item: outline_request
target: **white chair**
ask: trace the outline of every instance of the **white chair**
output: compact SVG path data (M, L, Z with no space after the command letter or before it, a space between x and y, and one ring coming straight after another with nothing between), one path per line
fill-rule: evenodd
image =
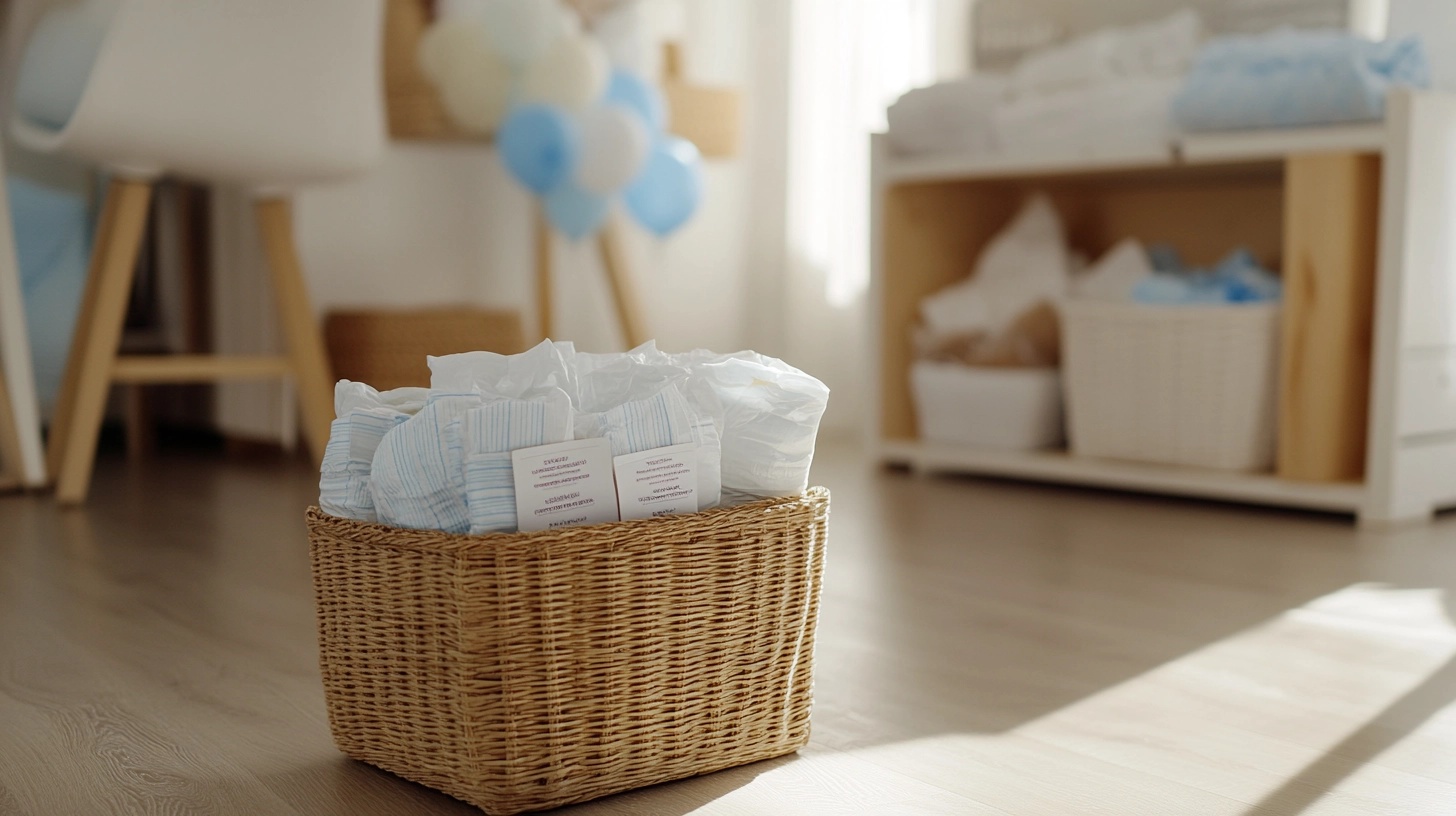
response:
M330 371L295 249L289 191L298 185L360 174L378 160L385 142L380 60L383 0L84 0L78 9L54 11L63 27L71 13L93 27L98 17L107 22L84 86L63 125L48 126L27 112L26 93L18 93L10 130L19 143L32 149L68 153L103 165L112 175L98 231L76 335L50 430L48 461L61 503L79 503L87 494L109 384L292 377L299 400L305 441L316 460L321 459L333 415ZM118 356L118 350L138 247L146 223L152 183L163 174L244 186L255 191L257 215L287 349L285 356ZM66 37L41 20L33 48L63 49ZM27 68L56 62L28 52L17 85L27 87ZM71 40L86 40L84 29Z

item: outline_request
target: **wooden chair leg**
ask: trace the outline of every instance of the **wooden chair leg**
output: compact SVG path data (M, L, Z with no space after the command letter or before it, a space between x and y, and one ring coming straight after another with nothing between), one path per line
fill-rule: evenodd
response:
M0 492L21 486L21 446L18 426L3 371L0 371Z
M277 310L283 327L302 416L302 430L315 464L321 463L333 417L333 380L321 331L313 311L298 257L294 238L291 200L284 198L261 199L255 205L262 240L270 269Z
M150 401L146 385L134 384L125 387L125 419L127 454L129 459L136 460L146 459L153 455L156 449L155 427L150 407Z
M66 366L50 422L47 443L47 470L51 479L56 479L66 452L66 442L70 436L80 375L80 365L84 355L80 353L85 346L95 321L97 290L102 277L101 270L105 257L103 249L112 243L121 198L114 185L109 188L104 200L88 269L83 298L76 317Z
M598 242L601 258L613 295L618 318L629 348L635 348L648 340L639 299L624 256L617 225L609 220L598 235Z
M65 505L83 503L88 492L113 367L122 334L139 246L145 229L152 186L144 181L112 180L107 195L105 226L95 246L86 303L82 309L67 368L67 379L71 392L67 397L66 414L53 429L53 441L60 446L56 493L57 500Z
M550 224L542 207L538 206L535 209L533 229L535 237L535 273L537 318L539 334L542 339L550 339L553 331L552 233Z

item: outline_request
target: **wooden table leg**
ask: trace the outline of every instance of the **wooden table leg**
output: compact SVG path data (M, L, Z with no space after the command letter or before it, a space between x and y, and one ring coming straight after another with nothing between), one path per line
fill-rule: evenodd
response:
M315 464L321 463L334 416L333 395L334 383L321 331L312 307L295 244L291 200L284 198L258 200L256 204L260 233L268 260L277 311L283 327L302 416L303 434Z

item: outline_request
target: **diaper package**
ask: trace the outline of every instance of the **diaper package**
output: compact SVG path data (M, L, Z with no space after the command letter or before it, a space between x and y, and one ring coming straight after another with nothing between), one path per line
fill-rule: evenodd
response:
M321 467L320 506L324 511L337 516L365 521L375 521L377 517L369 479L375 453L385 435L423 407L428 395L428 388L403 388L381 393L365 384L342 380L336 384L335 401L336 418L331 426L331 433Z
M748 351L727 355L702 350L669 355L650 342L623 354L578 353L571 343L546 341L521 354L504 355L483 351L429 358L431 388L379 392L362 384L342 381L336 389L336 418L320 477L321 508L334 515L410 528L474 534L516 531L520 483L512 457L554 444L595 439L613 457L652 456L654 451L676 451L692 474L697 510L799 493L807 488L818 425L827 405L828 389L820 381L779 360ZM688 511L693 510L694 494L684 493Z

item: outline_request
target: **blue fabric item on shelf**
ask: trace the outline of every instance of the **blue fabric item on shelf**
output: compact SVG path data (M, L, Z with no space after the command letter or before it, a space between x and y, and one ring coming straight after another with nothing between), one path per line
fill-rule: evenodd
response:
M1219 38L1208 43L1198 56L1182 90L1174 97L1172 111L1175 122L1186 131L1206 131L1290 127L1378 120L1384 118L1386 94L1394 87L1429 88L1432 74L1421 39L1412 36L1375 43L1342 31L1281 29L1261 35Z
M1263 268L1247 249L1240 248L1229 254L1212 269L1208 271L1184 268L1177 252L1165 247L1158 247L1148 251L1158 272L1138 283L1131 292L1135 302L1156 305L1214 305L1278 301L1282 296L1282 283L1274 274Z

